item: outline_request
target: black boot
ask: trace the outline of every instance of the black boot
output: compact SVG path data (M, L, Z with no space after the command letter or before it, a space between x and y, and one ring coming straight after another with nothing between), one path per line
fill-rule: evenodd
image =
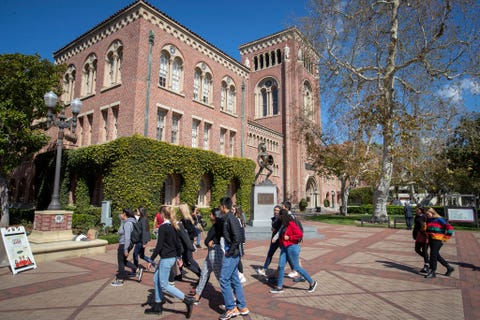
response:
M453 272L455 269L453 267L449 266L447 269L447 272L445 274L446 276L450 276Z
M162 313L162 304L160 303L155 302L152 307L153 308L147 309L145 309L144 313L147 314L156 314L158 315Z
M183 302L185 303L187 308L186 317L188 319L190 318L192 313L193 309L194 302L193 297L186 295L184 298Z
M424 277L427 278L435 278L436 276L436 274L434 270L430 270L430 272Z
M429 271L429 266L430 265L426 264L424 266L420 271L420 273L428 273Z

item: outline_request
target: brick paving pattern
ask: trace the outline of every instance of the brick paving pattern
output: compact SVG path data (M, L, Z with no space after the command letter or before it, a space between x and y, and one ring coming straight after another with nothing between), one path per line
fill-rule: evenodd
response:
M308 222L324 235L324 239L305 239L302 245L301 264L319 284L314 293L307 293L308 283L304 282L295 283L289 279L285 279L285 292L276 295L269 293L270 286L263 277L256 275L255 268L262 265L268 248L268 240L247 240L246 256L242 258L247 279L244 288L250 314L236 319L436 319L480 319L480 232L457 231L454 238L442 248L442 255L456 268L451 277L444 276L444 269L440 264L437 279L426 279L418 272L422 266L422 259L414 253L411 232L406 230L332 225ZM120 320L125 319L184 319L185 305L177 299L169 297L162 315L144 315L145 304L153 291L152 273L145 272L142 282L128 281L121 287L110 287L116 268L116 244L108 247L106 254L40 263L38 268L13 275L8 268L0 268L0 319L33 319L37 320L88 319ZM199 305L194 307L192 319L217 319L222 311L219 306L223 302L217 280L212 276ZM186 293L197 279L188 269L183 282L176 282L176 286ZM199 249L194 255L199 263L203 262L207 250ZM277 252L270 267L276 267L279 258ZM149 245L154 246L153 240Z

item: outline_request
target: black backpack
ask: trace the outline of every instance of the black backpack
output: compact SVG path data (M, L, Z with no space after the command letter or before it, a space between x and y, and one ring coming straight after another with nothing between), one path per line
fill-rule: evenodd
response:
M138 222L133 223L133 227L130 239L131 239L131 243L134 245L139 242L142 242L142 230L140 221L136 221Z
M301 222L298 218L294 217L294 221L301 230L303 234L304 231L303 226ZM303 241L303 237L299 239L299 242L302 242Z

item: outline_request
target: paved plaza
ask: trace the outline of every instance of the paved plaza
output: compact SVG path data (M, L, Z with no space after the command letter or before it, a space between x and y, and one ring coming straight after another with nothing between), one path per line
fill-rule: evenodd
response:
M418 273L423 264L421 258L414 253L411 232L403 229L376 228L332 225L305 221L304 225L316 227L323 238L305 239L302 245L302 266L319 282L316 292L307 293L308 284L285 279L285 292L278 294L270 294L270 285L254 272L256 267L263 264L268 248L268 240L251 240L247 242L246 251L243 261L247 281L244 287L250 314L244 317L239 316L234 319L368 319L480 319L480 232L460 231L442 248L441 253L456 268L451 277L444 277L444 269L440 264L437 279L426 279ZM38 268L13 275L8 268L0 268L0 319L33 319L37 320L88 319L116 320L125 319L185 319L185 305L177 299L169 297L161 316L144 315L145 303L152 292L152 273L144 273L142 282L128 281L121 287L110 286L116 270L116 245L110 245L106 254L40 263ZM199 305L194 307L192 319L217 319L222 311L218 306L223 303L217 280L212 276ZM191 272L187 272L183 281L175 285L186 293L197 279ZM207 250L199 249L194 255L200 265L203 261ZM275 268L279 258L277 253L271 266ZM153 240L149 245L154 246Z

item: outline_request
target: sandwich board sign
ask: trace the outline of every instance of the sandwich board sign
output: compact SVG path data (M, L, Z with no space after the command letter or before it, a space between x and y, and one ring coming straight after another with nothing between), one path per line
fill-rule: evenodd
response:
M25 230L23 226L13 226L15 227L1 228L1 239L3 244L2 248L2 256L7 256L11 270L13 274L23 271L37 268L29 242Z

